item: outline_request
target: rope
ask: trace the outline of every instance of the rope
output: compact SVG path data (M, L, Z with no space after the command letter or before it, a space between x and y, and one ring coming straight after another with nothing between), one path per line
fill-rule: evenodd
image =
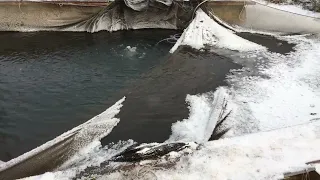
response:
M181 36L180 32L179 34L170 35L170 37L168 38L166 38L160 41L156 44L156 46L161 43L165 41L172 44L175 44Z
M246 5L246 0L242 1L244 2L241 12L240 12L238 17L240 21L244 22L245 20L241 18L241 16L245 9Z
M21 9L21 4L22 0L20 0L18 4L19 9L21 13L23 13Z
M209 14L212 19L221 26L232 31L233 32L237 32L231 25L226 22L222 20L217 16L215 15L213 10L208 12L210 13Z
M200 6L208 1L209 0L205 0L203 1L197 5L195 9L194 10L193 14L192 15L192 19L194 19L194 16L196 12Z
M300 123L298 124L285 126L283 127L271 129L265 131L261 131L253 133L249 133L252 134L256 134L264 132L271 132L277 130L285 129L287 128L298 127L298 126L310 124L314 121L320 121L320 118L314 118L312 119L311 119L307 122ZM246 135L241 135L244 136ZM240 137L239 135L238 137Z

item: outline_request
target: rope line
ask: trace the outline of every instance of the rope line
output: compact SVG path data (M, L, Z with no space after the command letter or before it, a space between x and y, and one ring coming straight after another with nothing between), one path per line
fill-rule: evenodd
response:
M167 42L173 44L175 44L181 36L183 34L180 33L178 34L170 35L170 37L168 38L166 38L160 41L156 44L156 46L161 43L166 41Z

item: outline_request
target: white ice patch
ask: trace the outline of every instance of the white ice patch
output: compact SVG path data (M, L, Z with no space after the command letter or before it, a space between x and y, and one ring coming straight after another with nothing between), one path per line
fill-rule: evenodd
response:
M224 88L219 88L214 94L212 100L212 93L209 93L201 95L187 95L186 101L189 105L189 109L190 113L189 118L182 121L178 121L172 125L172 133L170 137L166 142L196 142L201 143L205 142L209 140L217 123L221 117L221 113L225 104L225 99L228 98Z
M220 48L226 48L231 50L244 51L248 51L265 49L265 47L254 43L240 37L236 35L231 31L223 27L217 23L206 14L203 10L199 9L196 13L195 17L188 27L186 28L181 36L177 42L174 46L170 51L172 54L180 45L188 45L196 49L202 49L206 46L216 46Z

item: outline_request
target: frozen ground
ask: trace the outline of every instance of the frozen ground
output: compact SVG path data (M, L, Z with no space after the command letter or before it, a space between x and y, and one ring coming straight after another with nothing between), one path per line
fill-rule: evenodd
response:
M194 46L197 50L209 45L213 48L222 48L234 54L233 58L238 60L245 67L240 70L234 70L228 78L229 87L219 87L216 93L228 101L227 109L233 110L223 127L230 128L224 139L207 142L206 129L213 124L210 113L214 111L216 107L212 101L213 92L199 95L188 95L186 99L190 106L190 117L177 123L172 126L172 134L168 141L194 141L203 143L196 149L191 147L188 153L171 152L168 157L180 158L171 168L160 168L155 165L171 159L162 159L137 163L133 167L108 174L91 174L96 179L244 179L277 179L282 178L285 172L303 169L307 167L306 163L320 158L318 151L320 143L320 59L320 41L318 36L307 35L284 36L279 38L296 43L295 51L285 55L270 52L258 45L245 40L220 26L211 22L202 11L198 11L195 21L187 28L179 42L180 44ZM75 176L78 171L90 166L97 165L133 142L129 140L125 142L121 142L112 147L101 148L99 143L95 142L85 149L55 172L50 173L27 179L67 179ZM210 27L209 23L220 28ZM216 33L208 33L211 29ZM193 41L188 40L192 36ZM207 25L196 25L202 23Z

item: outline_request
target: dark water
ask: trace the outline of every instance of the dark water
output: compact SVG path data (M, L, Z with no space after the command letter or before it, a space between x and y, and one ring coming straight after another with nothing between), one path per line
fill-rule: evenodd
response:
M132 79L136 79L142 73L159 64L164 60L171 45L163 43L156 47L154 45L160 40L177 32L153 30L151 31L134 31L111 33L103 32L94 34L82 33L45 32L37 33L0 33L0 160L6 161L34 148L98 114L103 111L116 101L113 96L128 83ZM126 46L137 47L136 53L129 50Z
M198 52L187 47L183 47L168 57L165 61L141 76L131 85L114 97L119 98L125 95L127 98L119 114L120 122L109 135L102 140L102 144L123 140L132 139L141 143L146 142L162 142L166 140L171 133L171 127L172 123L188 118L189 114L188 106L185 102L186 94L198 94L213 91L218 87L229 85L225 82L225 78L231 69L241 69L240 65L233 63L231 59L214 53L204 52ZM291 52L296 44L291 44L285 41L276 38L272 36L247 33L238 33L238 35L248 40L262 45L268 48L269 51L284 54ZM228 52L232 55L232 50ZM211 137L214 139L217 137Z
M287 54L293 51L295 50L293 48L297 45L286 41L278 39L276 37L268 35L260 34L255 34L247 32L241 32L239 33L235 33L239 36L252 42L265 46L269 51L282 54Z

